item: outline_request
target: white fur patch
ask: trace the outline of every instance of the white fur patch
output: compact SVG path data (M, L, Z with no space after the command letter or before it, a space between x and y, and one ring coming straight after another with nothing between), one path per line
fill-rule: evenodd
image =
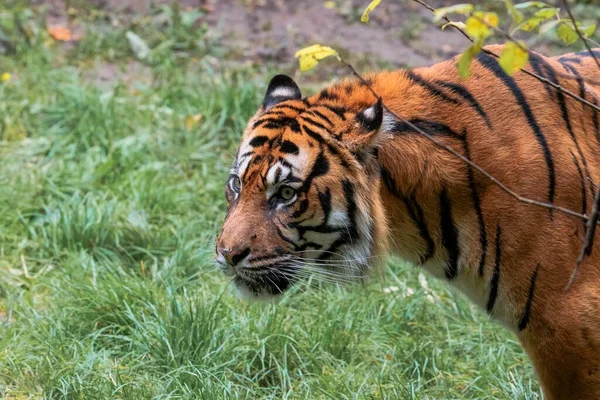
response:
M394 127L398 121L395 117L385 110L384 113L381 128L381 132L390 132Z
M285 87L278 87L270 93L271 98L272 97L277 97L292 98L294 97L296 92L293 88Z

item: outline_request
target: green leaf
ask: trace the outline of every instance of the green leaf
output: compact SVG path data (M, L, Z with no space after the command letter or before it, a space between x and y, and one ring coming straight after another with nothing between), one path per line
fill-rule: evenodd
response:
M512 76L513 74L523 68L527 64L529 55L527 51L523 50L523 48L527 49L525 42L519 40L519 44L511 41L507 43L504 47L499 60L499 63L502 68L507 74Z
M596 28L596 24L590 24L592 25L583 26L579 26L578 24L579 31L587 38L591 37L593 34Z
M527 1L529 2L520 3L516 5L515 6L516 9L525 9L533 7L542 8L546 7L550 7L549 5L543 2L537 1Z
M559 38L567 45L571 44L578 40L578 35L574 28L572 27L567 23L563 23L558 26L557 31L556 31Z
M549 19L555 17L557 14L558 9L556 8L543 8L535 13L534 16L537 17L545 19Z
M511 0L504 0L506 6L508 10L514 24L519 24L523 21L524 17L523 13L517 10L513 4Z
M455 13L464 15L470 13L474 8L472 4L459 4L451 6L444 7L434 10L434 21L438 21L449 14Z
M363 13L361 17L361 22L366 23L368 23L369 19L369 14L380 4L381 0L372 0Z
M459 73L462 79L467 79L471 74L470 70L470 66L474 58L479 52L483 46L484 42L484 39L480 39L461 54L458 61L458 67Z

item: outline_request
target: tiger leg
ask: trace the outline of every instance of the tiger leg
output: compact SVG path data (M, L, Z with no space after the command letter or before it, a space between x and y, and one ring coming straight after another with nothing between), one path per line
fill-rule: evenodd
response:
M519 334L520 339L532 360L539 378L546 400L579 399L600 399L600 284L595 280L586 286L579 285L568 290L554 291L554 295L545 299L527 328Z

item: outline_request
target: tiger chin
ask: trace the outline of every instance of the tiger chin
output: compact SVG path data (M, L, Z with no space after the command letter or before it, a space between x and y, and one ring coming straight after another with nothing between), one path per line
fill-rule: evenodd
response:
M600 177L600 113L522 72L508 77L493 56L483 53L473 62L471 78L462 81L457 72L457 58L425 68L381 72L367 76L365 80L345 79L305 98L291 77L276 75L269 83L262 106L247 124L226 185L228 212L217 241L216 262L232 278L242 296L252 299L274 298L314 272L329 280L348 281L363 280L385 254L396 254L459 288L474 302L517 335L534 365L546 399L600 399L600 235L596 235L593 254L585 259L570 289L566 289L586 231L582 220L557 212L519 202L470 166L414 130L415 126L480 166L522 196L589 214ZM600 88L586 84L584 79L600 77L595 61L587 52L549 58L533 53L526 68L597 105ZM489 50L499 54L503 46L489 46Z

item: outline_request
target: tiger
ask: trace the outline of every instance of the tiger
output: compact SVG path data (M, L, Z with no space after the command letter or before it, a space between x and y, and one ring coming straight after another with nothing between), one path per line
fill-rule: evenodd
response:
M586 233L585 219L565 214L552 207L539 207L516 199L476 168L475 163L520 196L590 215L600 178L600 118L598 110L565 94L567 90L598 106L600 89L589 82L600 78L600 72L590 52L571 53L551 58L531 51L526 69L542 77L541 81L521 71L509 76L493 56L481 51L473 61L469 79L460 78L456 57L427 67L376 72L360 77L346 77L305 98L291 76L277 75L270 79L262 105L246 126L226 184L227 213L216 241L216 263L233 281L242 297L258 300L276 298L312 271L321 270L328 275L359 282L388 255L396 255L438 278L447 281L516 335L532 362L545 399L600 399L600 234L595 237L591 254L583 260L570 287L566 289ZM468 163L419 133L420 129L473 164ZM504 45L492 45L485 49L500 55ZM600 47L592 52L600 58Z

